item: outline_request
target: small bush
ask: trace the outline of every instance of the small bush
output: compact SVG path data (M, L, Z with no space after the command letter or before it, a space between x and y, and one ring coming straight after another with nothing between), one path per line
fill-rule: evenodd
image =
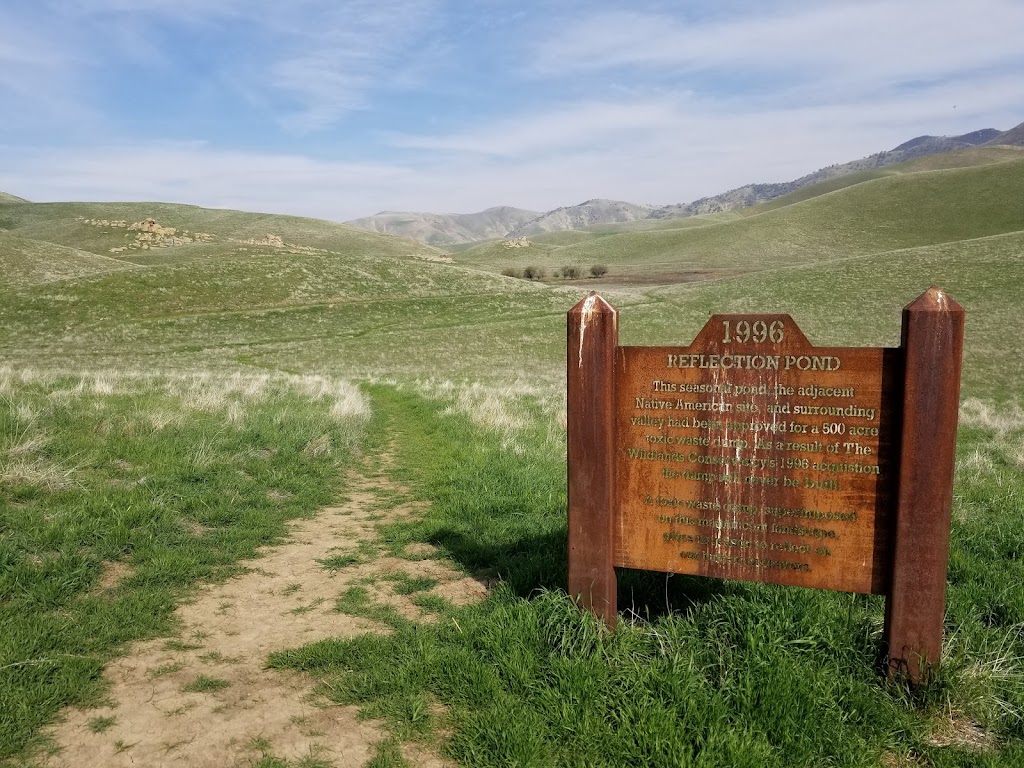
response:
M501 274L505 276L516 278L522 278L523 276L522 271L512 267L508 267L503 269Z
M581 269L576 266L563 266L561 271L562 275L565 279L578 279L581 275Z
M546 275L546 271L544 267L536 266L526 266L523 271L523 275L524 279L537 280L543 279Z
M608 270L607 266L603 265L598 265L596 264L591 266L590 270L590 274L594 277L601 277L607 274Z

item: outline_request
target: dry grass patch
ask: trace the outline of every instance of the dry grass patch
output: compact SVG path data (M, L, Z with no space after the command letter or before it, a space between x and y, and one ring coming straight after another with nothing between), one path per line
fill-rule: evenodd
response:
M997 748L998 742L994 735L985 731L981 725L967 718L960 717L945 719L939 722L928 740L930 744L940 747L951 747L970 750L977 752L991 752Z
M97 583L97 588L102 592L111 591L115 589L124 581L132 576L135 572L136 568L129 563L121 561L107 561L104 565L99 579Z

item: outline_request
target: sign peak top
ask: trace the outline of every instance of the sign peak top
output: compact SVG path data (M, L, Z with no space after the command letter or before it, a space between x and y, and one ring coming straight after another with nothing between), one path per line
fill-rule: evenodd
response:
M938 287L932 286L905 307L905 311L918 312L939 312L964 313L964 307L949 295L950 294Z

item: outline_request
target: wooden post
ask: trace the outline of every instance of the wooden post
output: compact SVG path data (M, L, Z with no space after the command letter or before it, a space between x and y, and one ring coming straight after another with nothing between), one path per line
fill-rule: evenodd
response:
M943 629L964 324L964 308L939 288L932 287L903 310L902 346L905 362L905 382L898 496L891 558L892 566L890 586L886 602L885 629L889 674L903 674L913 685L928 681L932 669L940 662Z
M589 609L614 629L617 616L616 577L612 561L614 540L612 515L613 493L614 414L613 410L614 354L618 341L618 312L595 293L591 293L567 312L568 545L568 591L581 607Z

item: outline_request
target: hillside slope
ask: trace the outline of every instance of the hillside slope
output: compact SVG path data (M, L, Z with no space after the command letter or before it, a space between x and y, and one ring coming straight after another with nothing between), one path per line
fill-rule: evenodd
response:
M690 340L713 312L781 312L791 314L814 345L898 346L900 342L900 314L903 306L933 284L942 287L967 309L967 332L963 370L963 391L973 397L1017 400L1024 375L1024 355L1019 354L1020 345L1007 340L1005 328L1017 322L1024 271L1024 231L952 243L944 243L758 273L718 281L688 284L658 290L656 300L637 305L621 318L623 344L674 344Z
M744 218L702 227L629 232L605 236L565 247L525 249L523 254L482 247L459 254L458 260L498 270L512 259L527 260L552 268L565 264L585 265L600 263L613 267L612 274L658 271L738 271L761 270L995 235L1024 230L1024 157L1016 160L975 167L893 175L874 179L799 203Z
M508 237L519 237L568 230L577 230L596 224L608 224L646 219L650 216L651 208L622 201L599 199L592 199L578 205L558 208L535 218L527 223L508 233Z
M958 136L918 136L890 150L879 152L864 158L829 166L788 182L751 184L688 203L661 207L652 212L651 218L663 218L684 217L747 208L766 202L818 183L884 168L924 156L933 156L960 151L984 144L1002 134L994 129L985 129Z
M373 232L411 238L436 246L447 246L495 238L502 238L538 216L538 212L505 206L501 206L470 214L444 214L401 212L382 212L375 215L345 222L349 226Z
M307 250L409 258L440 258L440 252L424 244L398 238L388 238L333 222L308 218L217 209L166 203L12 203L4 206L1 217L5 229L18 236L75 248L140 264L163 263L257 252L271 253Z
M956 136L918 136L891 149L855 160L822 168L791 181L772 183L752 183L715 195L689 202L653 207L619 201L596 199L539 214L534 213L515 222L515 217L530 213L519 209L503 207L472 214L450 214L386 212L346 222L351 225L366 230L408 237L437 246L456 246L493 239L515 238L559 231L588 230L594 227L614 227L633 230L659 227L657 222L738 211L744 214L750 208L822 183L832 182L836 189L874 177L871 173L919 158L941 158L951 153L958 154L979 146L1024 143L1024 124L1004 133L990 127ZM848 183L837 181L851 176L857 179ZM651 225L637 224L651 220Z
M436 316L466 303L482 316L498 311L493 297L503 295L517 307L546 292L539 286L446 263L436 250L413 241L363 232L330 222L161 204L69 204L14 204L7 223L16 229L0 233L0 330L0 358L13 362L21 350L32 360L76 359L79 365L115 364L128 344L136 358L145 357L162 368L198 356L215 365L252 358L252 348L301 341L313 343L306 352L313 368L331 365L316 344L333 336L365 332L367 325L423 327ZM162 237L115 256L99 254L142 235ZM139 230L130 226L148 214L158 223ZM23 233L33 233L81 247L30 239ZM278 242L267 242L267 233L273 233ZM174 235L160 234L174 225Z
M312 370L342 375L479 376L487 359L486 376L506 380L508 361L515 360L515 375L550 379L564 353L564 312L589 288L599 288L624 311L623 339L659 341L686 338L684 323L699 324L708 311L779 308L797 315L806 307L818 321L805 324L817 344L853 338L876 344L876 317L897 315L900 306L935 281L971 305L972 325L994 337L994 322L1010 322L1024 278L1019 256L1024 220L1024 158L968 167L893 173L742 219L735 213L708 218L703 225L621 233L561 233L539 236L533 247L510 249L496 242L455 255L456 264L436 263L437 251L410 241L360 232L326 222L153 204L100 206L15 204L17 231L5 232L0 274L28 276L0 283L0 357L12 363L46 360L81 366L117 364L129 348L134 359L156 367L253 366L282 370ZM20 232L41 232L98 247L123 240L127 230L79 222L85 216L144 216L217 236L275 231L296 247L248 245L228 240L131 252L135 265L25 238ZM601 280L531 282L497 275L511 260L548 266L608 264L612 271ZM975 342L972 353L979 374L970 373L971 388L986 393L1009 376L994 370L994 352ZM53 283L44 259L35 264L30 247L46 249L57 261L59 283ZM330 242L337 249L316 249L301 242ZM724 279L688 283L695 273ZM970 150L1000 156L1016 150ZM987 295L994 310L982 319ZM893 334L892 322L878 331Z
M1001 145L1024 146L1024 122L1015 127L992 138L988 143L991 145Z
M21 286L41 284L132 269L134 265L114 258L98 255L87 251L24 238L0 230L0 286Z
M985 145L955 152L925 155L898 164L858 172L812 184L754 207L740 211L740 215L752 215L768 211L879 178L894 175L961 168L977 167L1024 159L1024 148L1019 149L1011 146L991 146Z

